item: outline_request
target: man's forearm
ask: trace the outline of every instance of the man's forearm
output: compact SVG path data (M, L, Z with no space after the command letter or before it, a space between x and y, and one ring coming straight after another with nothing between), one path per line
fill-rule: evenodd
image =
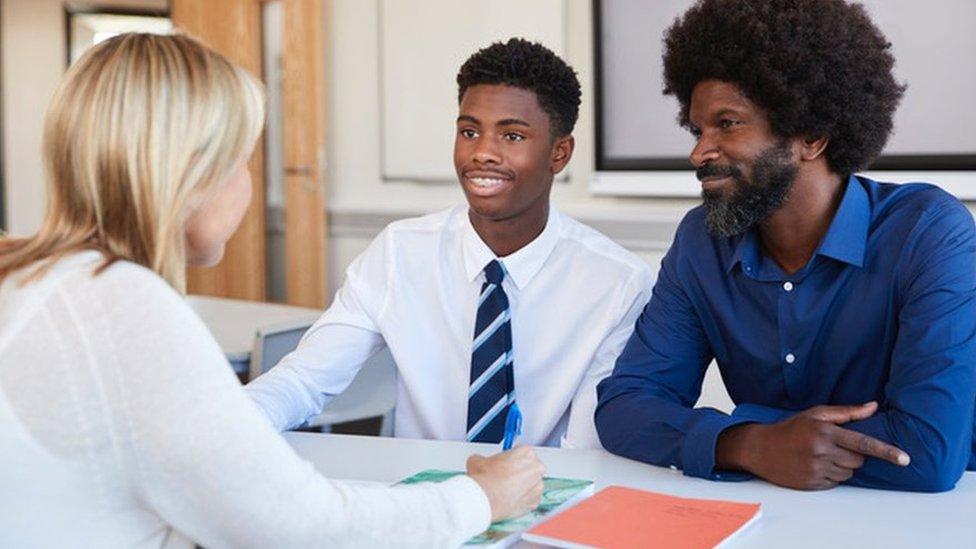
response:
M962 415L954 425L942 425L943 433L927 422L901 411L889 410L875 415L867 419L843 425L848 429L876 438L900 448L910 456L911 462L908 467L899 467L882 460L870 459L855 473L849 484L872 488L932 492L939 492L952 489L964 471L972 448L972 425ZM972 418L972 411L968 411L968 417Z
M653 394L649 389L617 392L615 396L607 388L600 393L600 401L595 418L600 440L606 449L618 455L661 466L675 466L692 476L716 479L726 477L715 475L715 441L718 434L733 425L744 422L712 409L694 409ZM733 476L728 480L740 480Z

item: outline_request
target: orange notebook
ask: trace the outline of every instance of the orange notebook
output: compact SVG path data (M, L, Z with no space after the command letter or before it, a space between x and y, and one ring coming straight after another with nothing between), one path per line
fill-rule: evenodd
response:
M609 486L591 497L523 533L523 540L560 547L578 548L585 547L616 548L710 548L720 545L761 516L760 504L683 498L618 486Z

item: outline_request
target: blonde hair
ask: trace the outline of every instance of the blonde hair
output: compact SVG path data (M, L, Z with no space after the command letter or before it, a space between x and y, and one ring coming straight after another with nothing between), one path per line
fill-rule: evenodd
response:
M26 280L41 276L54 262L68 254L85 249L100 250L105 258L98 273L118 259L132 261L153 270L179 291L185 291L185 225L191 213L208 199L248 156L262 130L264 119L264 91L257 79L189 36L129 33L120 35L94 46L70 68L51 101L44 123L43 154L49 205L40 231L31 238L0 242L0 281L14 271L41 262Z

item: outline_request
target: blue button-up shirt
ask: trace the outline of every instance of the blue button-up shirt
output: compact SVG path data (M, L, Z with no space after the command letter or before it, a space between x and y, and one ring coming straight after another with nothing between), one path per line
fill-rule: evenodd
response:
M744 422L772 423L816 405L854 405L876 400L881 405L875 416L842 426L897 446L911 455L911 464L904 468L870 457L847 483L867 487L929 491L950 490L966 467L974 468L974 403L976 399L976 234L972 216L956 198L928 184L893 185L852 176L832 223L810 262L790 276L762 252L756 231L732 238L712 237L706 231L703 207L692 210L683 220L662 266L652 296L611 376L599 384L596 424L603 445L613 453L658 465L679 467L692 476L735 479L746 475L715 470L715 444L721 431ZM735 407L731 416L709 408L694 409L707 366L714 357Z

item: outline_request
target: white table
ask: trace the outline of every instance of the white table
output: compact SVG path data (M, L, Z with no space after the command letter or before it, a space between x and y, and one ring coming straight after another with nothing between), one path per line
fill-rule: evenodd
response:
M248 361L253 347L256 330L262 327L287 322L308 321L312 323L321 316L322 310L287 305L230 299L196 295L191 295L186 297L190 305L209 328L230 362L235 363Z
M976 473L966 473L952 492L938 494L892 492L846 487L820 492L801 492L777 487L759 480L737 483L713 482L684 476L680 472L648 465L615 456L601 450L572 450L541 448L537 452L547 468L547 475L595 480L597 490L613 483L680 496L721 499L761 503L763 516L736 540L735 547L803 547L836 549L848 547L909 548L976 547ZM497 451L498 445L286 432L285 437L298 453L330 478L395 482L422 470L433 468L463 470L466 457L473 452L488 454Z

